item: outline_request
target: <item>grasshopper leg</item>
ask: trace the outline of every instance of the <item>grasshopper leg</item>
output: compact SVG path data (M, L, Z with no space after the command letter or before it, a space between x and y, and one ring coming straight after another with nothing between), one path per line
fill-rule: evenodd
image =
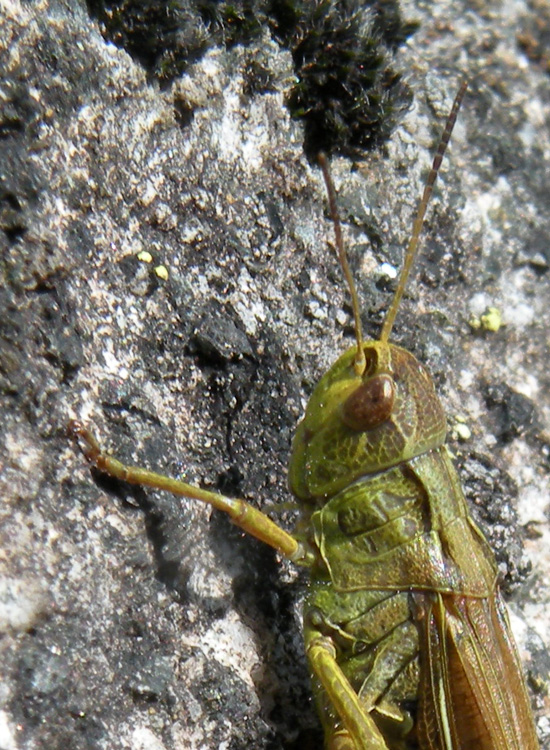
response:
M87 461L98 470L127 483L145 486L159 490L165 490L177 495L202 501L228 514L235 525L270 546L296 563L306 565L310 564L308 553L299 541L280 527L263 513L242 499L230 498L142 468L126 465L102 451L98 442L92 432L76 421L69 423L69 432L78 443Z
M389 750L385 740L370 714L362 707L357 694L342 671L336 660L336 650L331 639L321 634L309 631L306 636L306 647L308 659L313 672L322 685L341 722L340 726L335 726L332 730L326 727L326 746L328 750Z

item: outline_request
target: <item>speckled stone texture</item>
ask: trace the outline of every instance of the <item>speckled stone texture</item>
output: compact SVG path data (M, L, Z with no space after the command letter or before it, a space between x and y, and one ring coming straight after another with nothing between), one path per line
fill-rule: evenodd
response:
M98 21L83 2L0 2L0 750L284 750L321 746L301 644L300 605L307 578L204 506L115 483L93 473L67 434L68 420L79 417L118 457L248 499L264 509L287 500L286 472L291 436L315 381L352 340L348 299L329 242L333 237L322 179L304 155L302 125L290 117L284 101L295 81L292 57L264 30L246 45L213 45L172 79L160 82L142 60L103 38ZM419 258L393 336L429 366L449 417L451 449L458 459L468 498L497 555L533 697L543 749L550 750L550 703L543 690L549 674L550 618L550 81L547 55L550 13L543 2L410 2L402 3L403 17L420 25L392 60L413 93L413 103L386 144L354 161L340 157L332 162L352 265L358 281L367 335L377 336L434 147L462 75L472 79L428 215ZM504 324L495 332L470 326L490 305L499 308ZM291 529L293 509L279 508L280 521ZM250 86L250 76L263 73L270 85Z

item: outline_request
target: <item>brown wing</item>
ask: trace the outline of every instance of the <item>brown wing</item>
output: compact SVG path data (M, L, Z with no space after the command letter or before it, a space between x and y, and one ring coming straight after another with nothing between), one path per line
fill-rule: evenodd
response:
M420 697L417 732L421 750L535 750L539 748L530 706L515 645L511 635L505 606L498 591L489 599L437 594L418 593L413 596L418 609L421 660Z

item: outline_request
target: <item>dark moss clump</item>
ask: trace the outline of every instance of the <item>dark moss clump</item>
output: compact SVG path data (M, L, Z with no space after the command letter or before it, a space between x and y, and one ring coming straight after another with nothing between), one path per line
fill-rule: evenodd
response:
M154 0L87 0L90 13L98 19L103 36L117 46L123 48L154 76L161 79L170 79L182 72L188 64L199 58L207 47L209 42L207 30L195 14L188 14L181 3L159 3Z
M389 136L400 114L410 103L410 92L403 82L401 74L393 70L389 62L389 53L414 31L414 24L402 24L397 2L368 2L358 0L307 2L291 0L273 0L272 9L276 36L291 49L299 81L290 94L288 105L293 116L305 120L305 149L313 157L319 150L334 151L352 155L381 142Z
M264 2L253 0L241 0L237 2L217 2L213 0L171 0L160 2L156 0L88 0L88 7L91 14L99 20L103 35L115 44L127 51L158 79L168 81L180 75L189 64L200 58L207 48L223 44L229 47L239 43L246 44L258 36L265 24Z
M305 150L312 158L321 150L353 155L382 142L389 136L400 114L410 103L410 92L390 63L391 54L413 31L416 25L402 23L397 0L236 0L232 2L209 0L173 0L161 3L156 0L88 0L90 11L99 19L106 37L129 52L160 81L168 81L179 75L209 47L220 45L250 44L267 28L278 42L292 53L298 82L291 92L287 103L293 116L305 122ZM253 61L246 73L245 92L252 95L272 89L269 73L262 64L254 65Z

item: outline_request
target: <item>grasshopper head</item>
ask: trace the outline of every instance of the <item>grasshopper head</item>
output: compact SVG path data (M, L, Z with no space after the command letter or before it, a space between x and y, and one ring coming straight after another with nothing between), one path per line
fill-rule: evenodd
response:
M318 384L308 404L305 416L298 428L293 443L289 475L290 488L299 499L313 501L327 499L362 476L375 473L415 457L442 444L446 433L445 417L430 376L424 366L405 350L388 342L393 325L417 250L425 213L467 84L463 82L455 98L436 152L420 201L395 294L384 321L379 340L363 341L359 301L347 259L336 202L336 194L326 156L320 153L319 161L326 184L338 255L351 296L357 345L342 355Z
M354 347L341 356L318 384L308 404L304 418L298 428L293 442L289 476L290 489L300 499L328 498L362 476L378 472L443 444L446 432L446 420L431 378L426 369L413 355L398 346L383 341L368 341L361 344L367 362L362 375L357 375L355 365L358 348Z

